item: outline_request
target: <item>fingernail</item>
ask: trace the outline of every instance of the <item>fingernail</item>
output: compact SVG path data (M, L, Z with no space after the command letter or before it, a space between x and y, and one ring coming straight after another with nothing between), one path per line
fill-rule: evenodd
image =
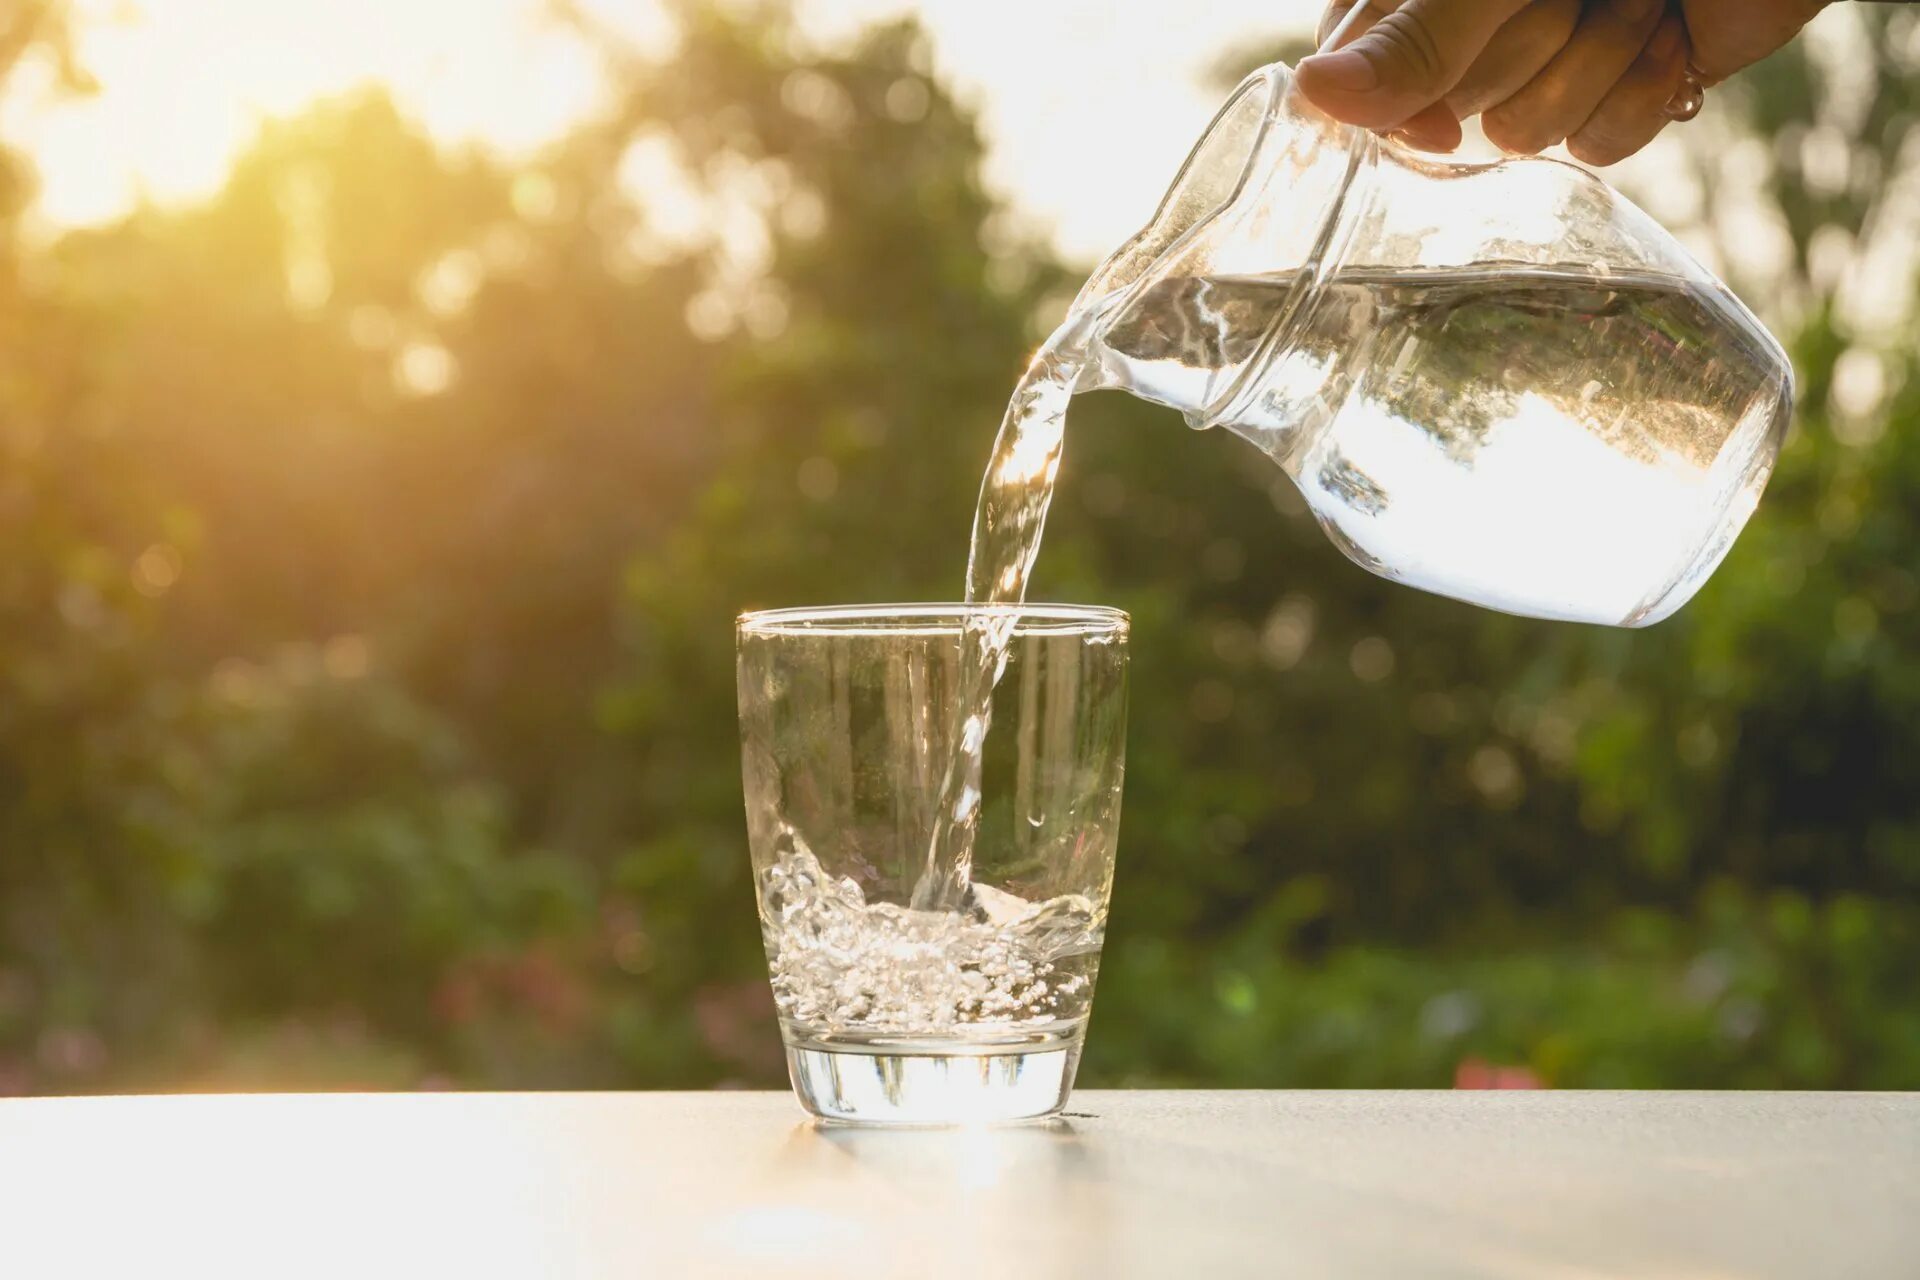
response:
M1314 75L1328 87L1347 92L1364 93L1376 89L1380 83L1378 71L1373 63L1359 53L1349 49L1326 54L1316 54L1302 61L1301 70L1311 66Z
M1386 133L1386 137L1404 146L1426 152L1447 154L1456 150L1458 144L1443 140L1438 137L1408 129L1397 129Z

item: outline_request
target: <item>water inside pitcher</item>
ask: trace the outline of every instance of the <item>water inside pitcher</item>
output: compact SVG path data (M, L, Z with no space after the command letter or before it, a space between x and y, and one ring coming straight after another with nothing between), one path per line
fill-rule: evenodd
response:
M1391 579L1514 614L1631 626L1659 621L1687 601L1712 572L1754 510L1791 415L1792 373L1782 349L1738 299L1647 215L1583 168L1536 158L1475 165L1428 158L1326 118L1291 89L1291 72L1277 63L1248 77L1220 112L1179 173L1151 223L1096 271L1074 306L1089 327L1088 361L1077 390L1116 387L1181 410L1194 427L1224 425L1267 451L1297 484L1326 533L1358 564Z

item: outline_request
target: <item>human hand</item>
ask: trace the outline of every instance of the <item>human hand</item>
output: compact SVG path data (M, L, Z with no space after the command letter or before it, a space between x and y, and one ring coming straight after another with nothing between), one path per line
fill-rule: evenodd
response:
M1416 147L1447 152L1460 144L1459 120L1480 113L1488 138L1509 153L1534 153L1564 141L1575 158L1597 165L1610 164L1644 147L1673 117L1668 105L1688 97L1690 57L1699 83L1710 85L1776 50L1830 0L1675 0L1552 0L1334 0L1322 22L1321 39L1340 26L1356 3L1367 6L1344 34L1343 48L1304 58L1297 69L1298 86L1308 99L1337 119L1399 136Z

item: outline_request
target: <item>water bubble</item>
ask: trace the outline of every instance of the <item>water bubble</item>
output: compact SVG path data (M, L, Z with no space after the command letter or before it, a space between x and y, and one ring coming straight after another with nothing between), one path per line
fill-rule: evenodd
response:
M948 1033L965 1026L1029 1026L1081 1017L1091 996L1092 966L1103 937L1103 918L1087 898L1070 894L1036 904L1007 891L974 882L965 912L924 911L886 902L869 904L853 879L830 877L802 843L781 836L775 863L760 874L760 897L777 1007L785 1019L823 1031L874 1031L901 1034Z

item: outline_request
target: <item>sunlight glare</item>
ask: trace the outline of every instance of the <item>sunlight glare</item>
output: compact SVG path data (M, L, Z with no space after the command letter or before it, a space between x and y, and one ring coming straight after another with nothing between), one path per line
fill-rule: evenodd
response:
M1027 483L1051 474L1058 465L1064 428L1064 417L1051 422L1030 424L997 468L996 477L1001 483Z
M55 225L85 225L116 218L142 197L172 204L204 197L218 188L234 158L267 119L288 117L318 99L377 83L392 93L402 109L444 144L480 141L509 154L526 154L558 137L599 103L604 86L595 54L582 39L552 22L540 0L297 0L142 0L136 5L82 0L79 59L102 85L97 95L54 101L43 91L13 92L0 110L0 128L32 153L41 177L40 215ZM586 6L642 48L657 49L672 39L661 5L641 2Z
M391 91L403 111L443 143L480 142L522 159L593 111L603 98L603 72L587 42L551 21L545 0L78 0L80 61L102 84L91 98L55 99L24 75L0 103L0 132L31 154L41 177L37 218L48 229L110 222L144 199L175 206L211 195L264 120L288 117L318 99L375 83ZM935 72L981 109L991 145L987 176L1072 255L1098 257L1150 211L1169 173L1218 104L1210 71L1227 48L1265 48L1275 35L1311 26L1313 5L1301 0L1227 0L1190 15L1175 30L1156 20L1115 21L1104 5L1072 0L1022 14L1029 35L1010 41L1003 13L963 0L801 0L797 7L804 27L822 45L846 37L866 23L915 12L932 34ZM650 57L670 56L679 36L664 0L574 0L588 18ZM920 114L919 84L890 89L890 107L903 119ZM1118 99L1105 90L1119 78L1133 87ZM685 212L654 209L672 222Z

